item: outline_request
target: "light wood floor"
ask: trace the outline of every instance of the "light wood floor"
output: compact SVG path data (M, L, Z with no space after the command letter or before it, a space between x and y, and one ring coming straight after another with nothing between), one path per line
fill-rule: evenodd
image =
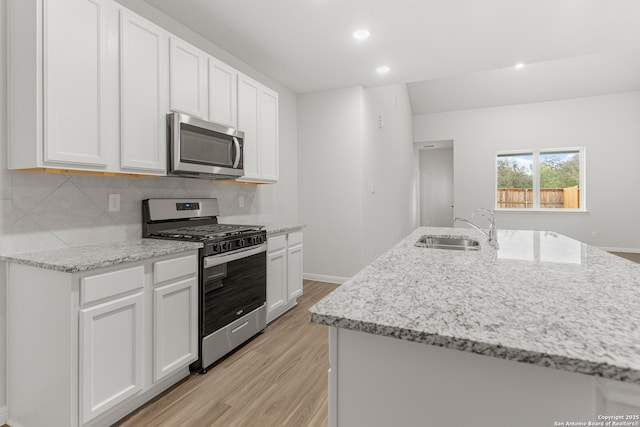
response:
M640 263L640 253L629 253L615 252L611 252L611 253L619 256L637 263Z
M327 426L327 385L328 351L327 327L308 323L308 308L339 285L305 280L304 295L298 299L298 306L288 312L267 326L265 333L256 337L247 344L202 375L192 375L117 424L118 427L149 426L211 427L252 426Z

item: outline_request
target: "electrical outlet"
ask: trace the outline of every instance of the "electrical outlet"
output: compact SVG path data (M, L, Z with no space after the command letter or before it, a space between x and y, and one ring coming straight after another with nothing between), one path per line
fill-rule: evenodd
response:
M108 197L108 211L113 212L119 212L120 210L120 194L109 194Z
M383 128L383 117L381 113L379 116L378 114L378 128Z
M594 238L597 238L598 236L598 232L596 231L592 231L591 235L593 239Z
M245 205L245 203L244 196L240 195L238 198L239 202L239 208L243 208Z

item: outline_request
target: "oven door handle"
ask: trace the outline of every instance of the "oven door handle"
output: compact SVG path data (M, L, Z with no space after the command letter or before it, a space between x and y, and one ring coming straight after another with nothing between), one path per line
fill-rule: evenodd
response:
M215 255L204 258L204 268L212 267L234 261L260 253L265 252L267 247L266 242L256 247L252 247L246 250L241 250L241 251L226 255Z

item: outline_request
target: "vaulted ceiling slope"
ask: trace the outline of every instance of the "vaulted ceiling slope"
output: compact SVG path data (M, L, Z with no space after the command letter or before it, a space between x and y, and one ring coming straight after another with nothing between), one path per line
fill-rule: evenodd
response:
M145 0L150 4L171 16L237 57L298 93L361 85L365 87L436 80L454 86L463 78L495 70L499 73L491 78L510 78L505 74L518 62L529 64L552 63L549 71L539 71L540 77L562 67L564 74L580 68L579 62L589 65L599 58L606 61L608 55L640 48L640 0L393 0L179 0ZM350 36L358 28L368 28L372 35L362 42ZM441 106L415 106L420 112L459 107L445 104ZM392 70L383 76L376 73L376 66L387 64ZM603 72L594 77L604 80L611 79ZM420 84L409 89L419 94ZM568 60L566 71L561 60ZM556 92L551 84L547 91Z

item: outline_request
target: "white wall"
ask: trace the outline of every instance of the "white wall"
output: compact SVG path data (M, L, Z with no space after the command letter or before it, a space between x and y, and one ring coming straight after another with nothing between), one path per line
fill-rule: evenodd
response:
M640 181L638 162L640 158L640 91L558 101L413 116L414 140L431 140L454 139L454 191L456 216L468 216L475 207L494 207L495 154L500 150L586 146L587 214L557 213L499 213L497 219L499 228L553 230L596 246L640 251L640 227L637 222L640 205L637 186ZM598 238L591 237L592 231L597 231Z
M420 186L420 225L425 226L449 227L453 226L453 210L451 207L454 201L453 194L453 148L441 148L439 149L424 149L419 152Z
M0 0L0 254L46 249L97 242L113 241L139 237L141 232L141 200L150 197L218 197L225 222L298 223L297 130L297 95L154 8L141 0L122 0L120 3L273 89L279 92L280 180L277 184L262 185L224 184L185 178L135 178L15 172L6 170L6 1ZM0 265L0 422L6 400L5 387L5 284L4 265ZM121 212L107 212L107 193L121 193ZM246 206L239 208L238 196L244 196Z
M306 277L321 276L325 280L349 277L359 270L360 262L360 241L362 234L361 218L362 204L362 145L363 89L359 87L299 95L298 108L299 210L300 222L306 224L305 233L304 272Z
M399 85L364 90L359 87L300 95L298 100L299 172L299 209L301 222L306 224L304 268L305 277L326 280L342 281L350 277L413 230L417 223L415 192L417 165L411 135L411 114L406 86ZM376 123L382 113L384 126L380 129ZM372 184L375 192L371 193Z
M394 85L385 87L371 88L364 90L364 123L362 164L363 168L362 256L361 267L367 265L413 231L417 225L417 213L415 207L415 194L417 162L412 141L412 117L406 85ZM383 127L378 128L378 118L381 114ZM370 192L373 184L375 193Z

